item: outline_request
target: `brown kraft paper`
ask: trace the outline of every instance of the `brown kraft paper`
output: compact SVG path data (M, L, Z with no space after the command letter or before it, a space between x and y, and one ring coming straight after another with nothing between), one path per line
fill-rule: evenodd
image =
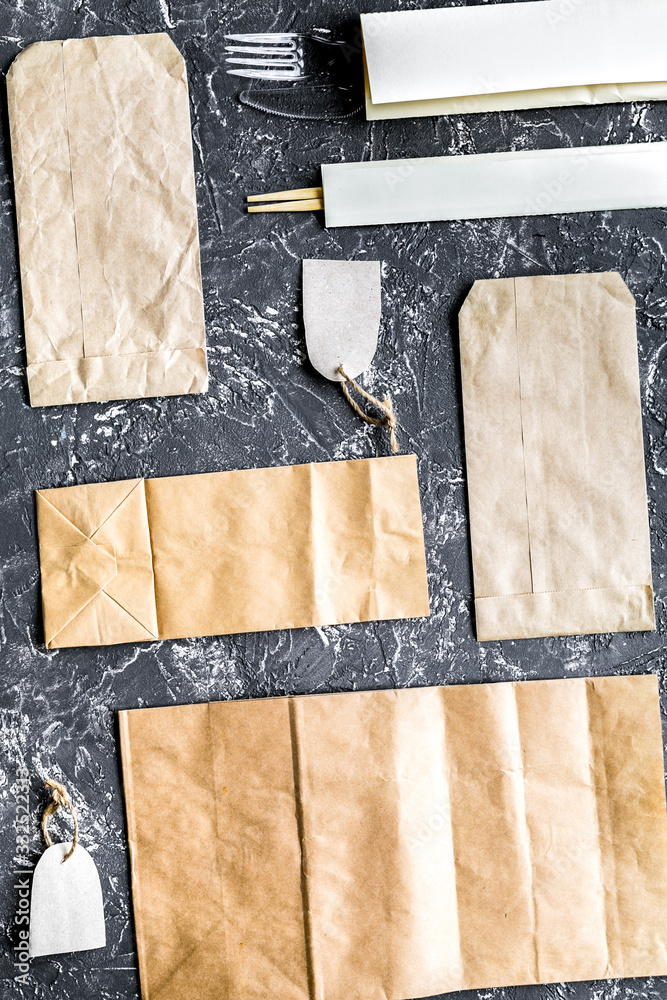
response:
M201 392L207 389L207 367L194 174L187 80L184 61L166 34L45 41L30 46L14 60L7 79L30 399L33 406Z
M634 299L619 274L605 273L477 281L460 312L460 339L466 454L477 633L479 641L577 634L650 630L655 629L638 366Z
M404 1000L464 989L667 974L667 825L658 685L654 675L357 693L219 703L120 712L120 729L135 916L143 1000Z
M37 510L45 639L48 648L144 641L427 616L429 612L421 512L415 456L404 456L75 486L37 492Z

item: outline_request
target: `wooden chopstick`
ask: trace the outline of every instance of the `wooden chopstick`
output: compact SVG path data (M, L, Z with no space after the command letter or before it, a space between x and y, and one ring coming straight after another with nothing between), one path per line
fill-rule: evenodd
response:
M315 211L324 209L323 187L312 187L287 191L247 196L247 209L248 213L267 212Z
M323 199L323 187L310 187L312 188L297 189L281 192L252 195L247 196L247 202L265 202L272 201L279 202L283 201L302 200Z
M307 199L299 201L292 201L269 204L249 205L247 209L248 213L273 212L295 212L316 211L324 209L324 203L322 199Z

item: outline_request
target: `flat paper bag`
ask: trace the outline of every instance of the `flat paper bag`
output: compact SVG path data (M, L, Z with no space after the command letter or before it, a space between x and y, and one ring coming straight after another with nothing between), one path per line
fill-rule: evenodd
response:
M650 630L655 628L638 367L634 299L618 273L489 280L476 282L460 313L460 341L467 470L477 633L479 641L573 634Z
M139 710L119 713L135 919L143 1000L403 1000L465 989L667 974L667 826L658 684L654 675L326 695Z
M667 11L663 0L536 0L520 2L361 14L366 74L366 107L368 120L635 101L667 99L667 86L662 41L667 31Z
M46 41L29 46L13 63L7 78L30 398L33 406L201 392L208 386L195 188L187 81L184 61L166 34Z
M36 493L45 638L48 648L168 639L425 616L429 613L422 525L415 456L396 457L106 483L46 490Z

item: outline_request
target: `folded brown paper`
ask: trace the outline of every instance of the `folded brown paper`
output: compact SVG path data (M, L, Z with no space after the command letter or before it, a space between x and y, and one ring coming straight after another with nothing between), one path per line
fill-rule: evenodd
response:
M37 506L45 639L48 648L166 639L424 616L429 613L421 514L415 456L405 456L76 486L37 492Z
M30 397L33 406L199 392L208 387L196 203L187 80L184 61L166 34L155 34L45 42L32 45L15 59L7 78Z
M138 710L119 713L142 997L146 1000L403 1000L462 989L667 974L667 827L658 685L653 675L359 693Z
M477 631L479 641L560 635L655 629L637 352L634 299L618 273L478 281L459 314L466 453Z

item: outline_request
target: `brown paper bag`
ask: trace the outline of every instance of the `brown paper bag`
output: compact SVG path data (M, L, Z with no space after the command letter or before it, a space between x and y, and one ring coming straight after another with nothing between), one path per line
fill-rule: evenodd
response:
M415 456L405 456L98 484L46 490L36 493L45 638L48 648L119 643L423 616L429 614L421 513Z
M667 827L658 685L653 675L359 693L138 710L119 713L142 997L149 1000L403 1000L462 989L667 974Z
M208 387L194 172L185 62L166 34L53 41L33 44L15 59L7 78L30 397L33 406L199 392Z
M590 633L655 629L637 354L634 300L618 273L478 281L459 314L466 453L477 631L479 641Z

